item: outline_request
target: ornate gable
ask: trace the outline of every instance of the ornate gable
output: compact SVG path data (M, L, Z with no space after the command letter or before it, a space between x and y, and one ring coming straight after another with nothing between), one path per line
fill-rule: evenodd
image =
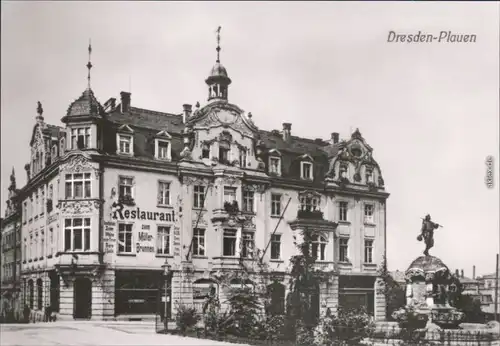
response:
M357 128L349 140L343 143L336 156L330 160L329 170L327 174L327 178L338 180L341 184L350 183L365 184L373 187L377 186L382 188L384 185L381 170L378 164L373 158L373 148L368 145Z
M220 127L229 128L241 134L241 135L253 138L255 133L257 133L258 129L248 117L244 115L244 111L235 105L224 102L214 102L195 112L194 115L188 120L187 125L195 129L208 129Z

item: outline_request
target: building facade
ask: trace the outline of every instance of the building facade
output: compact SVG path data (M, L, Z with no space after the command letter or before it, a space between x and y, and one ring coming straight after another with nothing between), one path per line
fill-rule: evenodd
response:
M40 102L31 140L31 161L25 166L29 183L21 190L23 262L22 269L24 299L36 310L50 305L62 319L85 318L99 319L148 318L158 312L172 317L178 303L200 305L209 290L215 289L222 302L230 285L242 283L238 273L247 272L246 285L262 285L263 272L257 268L261 258L272 278L267 284L278 307L283 306L288 288L289 258L295 254L302 232L312 233L317 268L324 272L327 279L317 290L315 303L319 313L336 312L339 306L365 306L379 321L385 318L385 299L376 293L377 266L385 255L387 194L379 165L373 158L373 151L357 129L347 140L340 140L337 132L327 140L302 138L292 134L290 123L284 123L282 130L264 131L256 126L252 114L229 102L228 92L231 80L218 58L207 79L208 99L206 105L183 105L183 111L176 114L159 112L131 106L131 93L121 92L119 102L113 97L101 106L89 85L78 100L71 104L62 120L64 127L46 124Z
M0 273L1 291L0 316L9 319L17 319L21 317L22 306L19 295L21 286L20 283L21 261L21 222L21 214L16 200L17 192L15 175L13 170L10 178L11 183L8 189L8 197L6 204L5 216L1 221L1 243L1 266Z
M490 316L494 316L495 313L500 314L500 279L497 279L497 273L491 273L477 278L480 284L479 289L481 294L482 304L482 311L490 315ZM497 307L495 308L495 303Z

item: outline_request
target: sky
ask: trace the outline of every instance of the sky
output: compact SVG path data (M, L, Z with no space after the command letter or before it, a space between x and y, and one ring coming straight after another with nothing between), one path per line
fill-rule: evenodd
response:
M390 270L404 270L423 250L423 244L416 241L422 218L428 213L444 228L437 229L432 254L439 257L452 269L464 269L466 276L472 276L472 265L476 266L477 276L493 272L499 247L499 4L495 2L473 3L429 2L83 2L1 1L1 212L3 216L10 172L14 166L19 188L27 182L24 168L30 157L29 142L36 115L37 100L43 103L45 122L59 125L70 103L81 95L86 87L89 38L92 43L92 87L101 104L123 91L131 91L132 106L172 113L181 113L183 103L206 103L207 89L204 81L216 59L216 28L221 25L221 60L233 81L229 91L229 101L252 113L257 126L265 130L281 129L283 121L292 123L292 135L329 139L331 132L338 132L345 140L356 127L374 150L373 155L379 164L390 196L387 203L387 253ZM437 36L441 30L476 35L476 43L390 43L387 38L391 30L400 34L432 33ZM494 155L494 189L487 189L485 183L486 167L485 158Z

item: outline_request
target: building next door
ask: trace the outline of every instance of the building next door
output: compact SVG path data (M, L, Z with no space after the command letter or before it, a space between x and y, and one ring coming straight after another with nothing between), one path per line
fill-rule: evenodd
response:
M76 319L91 319L92 303L92 283L90 279L86 278L77 278L74 282L74 308L73 317Z

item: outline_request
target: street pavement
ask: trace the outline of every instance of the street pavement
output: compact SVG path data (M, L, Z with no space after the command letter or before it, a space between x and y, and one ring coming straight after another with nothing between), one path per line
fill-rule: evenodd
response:
M81 321L62 322L23 324L0 324L0 346L51 346L55 345L76 346L98 346L137 345L145 346L166 345L199 346L197 345L230 346L235 344L203 339L192 338L166 334L156 334L154 322L105 322Z

